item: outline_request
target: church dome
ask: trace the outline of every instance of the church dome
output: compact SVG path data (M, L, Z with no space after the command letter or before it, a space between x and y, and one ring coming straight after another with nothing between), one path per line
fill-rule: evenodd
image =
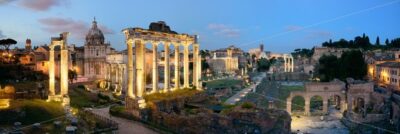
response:
M97 23L95 19L94 20L92 23L92 26L88 33L87 32L86 39L86 44L89 45L100 45L104 44L104 36L101 30L97 27Z

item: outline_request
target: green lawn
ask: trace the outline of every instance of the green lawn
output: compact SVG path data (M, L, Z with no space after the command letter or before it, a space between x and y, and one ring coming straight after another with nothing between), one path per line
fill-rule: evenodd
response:
M3 125L11 125L15 122L21 122L23 126L24 125L31 124L47 120L64 115L64 111L63 108L60 103L54 102L47 102L43 100L35 99L33 100L10 100L10 107L6 109L1 109L0 112L0 124Z
M280 86L279 89L278 98L281 100L286 102L286 99L289 97L290 93L290 92L295 91L303 91L305 90L304 86ZM302 101L299 99L295 99L293 100L295 104L304 105L304 101L303 103L297 101ZM279 102L278 108L286 108L286 103L282 103L284 102L280 103Z
M215 80L207 82L204 83L206 83L206 87L211 88L218 88L231 87L237 85L241 85L242 81L243 80L229 79L224 79L220 80Z
M96 94L88 92L83 89L79 88L76 88L69 90L70 104L73 107L80 108L85 107L89 107L98 105L97 103L98 99Z
M171 92L163 93L156 93L145 95L144 94L144 98L146 101L147 102L166 100L174 99L178 97L189 97L194 95L200 92L202 92L201 91L193 89L180 89Z

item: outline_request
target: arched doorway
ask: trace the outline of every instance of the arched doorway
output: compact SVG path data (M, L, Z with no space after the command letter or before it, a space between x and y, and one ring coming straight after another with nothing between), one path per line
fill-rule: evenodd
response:
M328 102L329 109L330 108L332 108L336 110L342 110L341 107L341 100L342 98L338 95L332 95L334 96L330 96Z
M322 114L323 112L323 98L321 96L317 95L312 97L311 96L310 103L310 114L313 115L318 114Z
M303 114L305 110L305 101L304 97L300 96L296 96L292 98L291 103L291 109L292 113L301 114Z
M353 112L359 113L363 113L365 110L365 102L364 98L358 97L353 101L354 109L353 107Z

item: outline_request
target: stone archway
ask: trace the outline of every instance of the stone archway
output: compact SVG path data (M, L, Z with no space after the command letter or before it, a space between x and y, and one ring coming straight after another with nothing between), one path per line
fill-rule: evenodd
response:
M342 102L344 98L340 97L342 96L336 95L332 95L331 97L330 95L328 102L328 106L332 106L337 110L341 110L343 109L342 107L342 103L344 102Z
M318 95L315 95L311 97L310 100L310 114L313 114L311 115L316 114L323 113L324 111L324 106L325 108L324 101L324 100L322 96Z
M366 102L365 104L365 99L361 97L357 97L354 101L353 99L353 106L354 106L352 110L354 111L352 112L360 113L364 113L366 109L366 104L365 106Z
M296 113L303 112L304 114L305 110L305 98L302 96L295 96L292 98L291 105L291 109L292 113Z

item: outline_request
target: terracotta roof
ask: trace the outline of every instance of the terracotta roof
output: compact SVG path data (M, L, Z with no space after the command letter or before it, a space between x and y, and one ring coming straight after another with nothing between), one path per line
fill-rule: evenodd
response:
M383 62L385 63L377 64L377 66L383 67L396 68L400 68L400 62Z

